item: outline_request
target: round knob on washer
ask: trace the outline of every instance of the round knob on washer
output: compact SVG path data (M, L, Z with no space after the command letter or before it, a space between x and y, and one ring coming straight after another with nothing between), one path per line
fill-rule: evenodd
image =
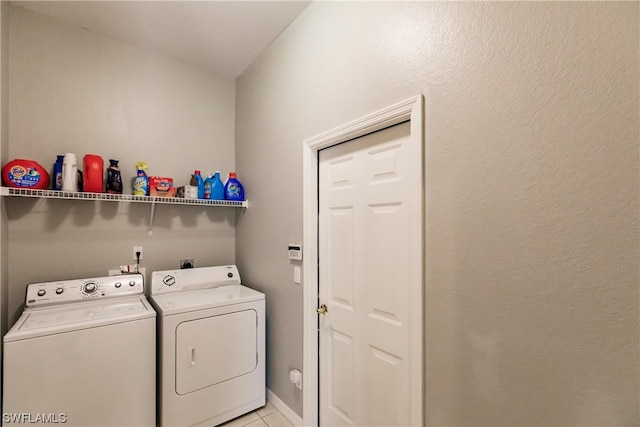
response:
M90 283L86 283L82 288L84 292L89 294L93 293L97 291L97 286L95 283L91 282Z
M41 289L37 291L37 295L41 297L45 295L46 294L46 290L42 289Z
M129 282L129 286L133 287L134 285L135 287L136 282L132 280L132 281Z
M122 283L120 282L116 282L114 286L117 288L120 288L122 285Z
M61 294L65 291L64 290L63 288L57 288L56 290L56 294L60 295Z

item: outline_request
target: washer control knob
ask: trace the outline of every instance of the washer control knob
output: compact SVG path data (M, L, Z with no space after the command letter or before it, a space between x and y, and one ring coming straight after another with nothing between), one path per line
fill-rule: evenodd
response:
M37 291L37 295L41 297L45 295L46 294L46 290L42 289L41 289Z
M93 282L89 282L89 283L84 284L82 288L83 292L87 294L91 294L96 292L98 288L97 289L97 285Z
M233 276L233 273L231 272L230 272L226 275L230 278L234 277Z
M117 282L113 285L117 288L119 288L123 285L122 284L121 282Z
M132 280L132 281L129 282L129 286L131 287L135 286L136 282Z
M57 288L56 290L56 294L60 295L61 294L65 291L64 290L63 288Z

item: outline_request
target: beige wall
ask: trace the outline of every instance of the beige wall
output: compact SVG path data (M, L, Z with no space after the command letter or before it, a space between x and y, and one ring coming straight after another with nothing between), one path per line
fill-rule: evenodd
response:
M143 159L149 166L148 174L173 177L177 186L187 184L194 168L208 174L218 169L225 174L234 168L235 84L233 79L220 77L201 68L127 45L14 6L11 13L10 32L9 141L7 161L16 158L31 158L50 169L58 154L76 153L80 162L86 153L101 154L107 166L109 158L119 159L126 191L130 193L130 182L135 172L134 163ZM181 258L195 258L196 266L233 263L235 259L235 210L230 208L205 208L194 206L156 206L152 237L146 234L151 205L117 203L22 199L5 199L8 217L9 299L10 324L20 311L26 284L37 281L106 275L108 269L132 262L132 245L142 245L144 249L143 265L148 271L177 268Z
M10 6L8 2L0 2L0 157L4 158L8 151L8 64L9 42L9 24ZM8 223L6 213L6 202L0 197L0 334L3 334L8 328L8 265ZM0 348L0 357L3 351Z
M250 191L251 206L239 220L236 233L237 261L245 279L267 293L268 387L301 416L301 394L288 380L288 370L302 365L302 287L292 283L292 266L286 255L286 243L302 239L302 140L420 92L425 95L426 170L426 405L428 425L639 425L639 238L638 234L639 36L638 3L588 2L443 3L421 2L314 2L237 81L236 165Z

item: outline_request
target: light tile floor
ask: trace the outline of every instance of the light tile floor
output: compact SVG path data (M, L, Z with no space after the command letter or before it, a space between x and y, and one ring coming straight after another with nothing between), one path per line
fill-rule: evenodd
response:
M226 423L221 425L221 427L294 427L292 423L287 419L274 407L268 402L265 406L254 411L234 419Z

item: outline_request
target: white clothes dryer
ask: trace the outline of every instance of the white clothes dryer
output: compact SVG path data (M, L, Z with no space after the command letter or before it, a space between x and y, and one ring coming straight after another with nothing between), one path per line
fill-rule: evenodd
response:
M236 265L152 272L150 298L158 313L158 418L160 426L215 426L265 405L265 294L242 285Z
M29 422L44 425L95 426L155 426L156 344L156 313L144 296L143 276L129 275L28 284L25 309L17 321L4 337L3 425L22 425Z

